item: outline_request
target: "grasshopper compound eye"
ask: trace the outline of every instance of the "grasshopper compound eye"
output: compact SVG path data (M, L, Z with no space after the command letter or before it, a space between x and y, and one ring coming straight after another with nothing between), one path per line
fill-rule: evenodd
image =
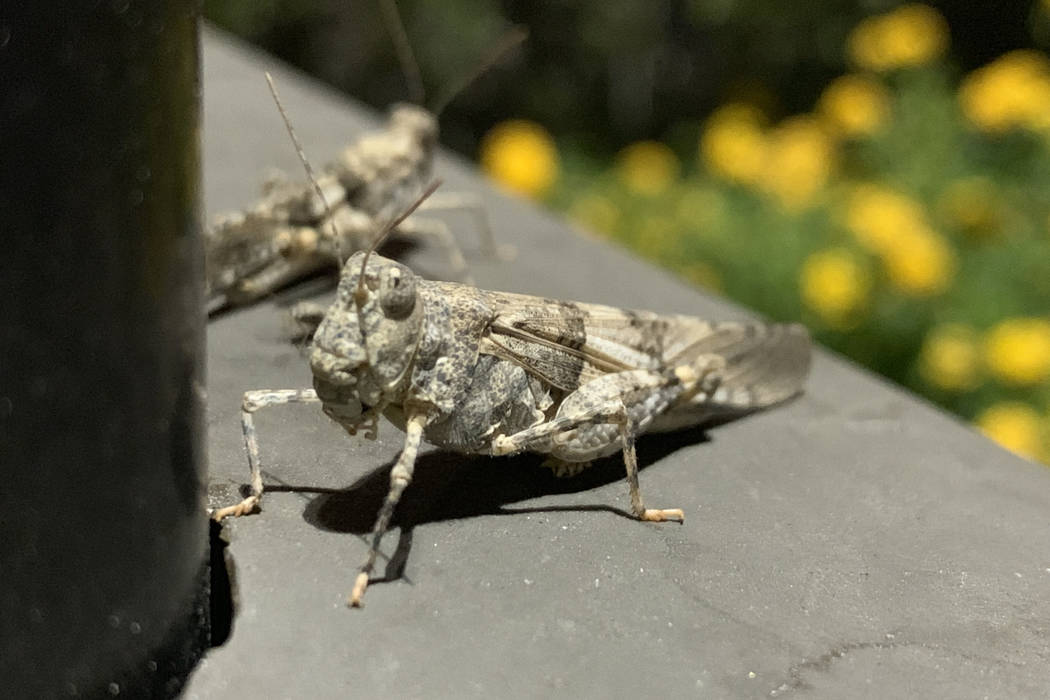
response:
M392 266L384 269L380 276L379 291L379 302L384 313L388 318L399 319L407 317L415 309L416 297L415 279L411 272Z

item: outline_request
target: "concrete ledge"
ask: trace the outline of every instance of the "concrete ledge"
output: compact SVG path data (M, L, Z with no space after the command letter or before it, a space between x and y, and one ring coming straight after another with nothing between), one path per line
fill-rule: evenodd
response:
M784 407L700 433L642 439L642 491L653 506L680 506L688 512L684 526L639 523L622 515L629 505L618 459L574 480L555 480L531 457L477 460L430 452L419 465L384 551L404 568L404 579L370 588L363 611L344 604L402 434L386 423L376 443L349 437L314 406L290 407L257 414L268 489L261 514L227 524L238 609L229 641L210 652L189 683L186 697L538 697L1045 697L1050 681L1050 469L1014 457L940 411L825 352L818 352L807 395ZM278 165L298 175L298 165L261 75L272 69L310 158L320 163L379 118L214 31L204 33L205 177L209 213L241 205L255 196L265 166ZM579 235L554 217L495 193L462 161L443 157L440 167L448 188L482 192L500 240L518 245L521 254L512 266L471 258L479 286L711 317L739 317L743 311L688 287L620 250ZM309 371L299 351L287 343L284 296L209 323L209 446L212 505L230 503L248 477L237 412L246 389L309 386ZM408 261L423 273L441 274L440 255L418 249ZM477 246L464 224L459 237L469 251Z

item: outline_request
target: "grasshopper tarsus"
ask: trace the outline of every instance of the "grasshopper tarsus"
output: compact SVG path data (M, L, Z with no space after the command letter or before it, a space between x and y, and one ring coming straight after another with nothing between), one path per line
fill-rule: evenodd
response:
M680 523L684 523L684 513L682 509L644 509L642 513L638 516L639 520L650 522L660 522L675 521Z
M369 582L369 573L364 572L360 572L356 578L351 592L348 597L347 602L348 606L354 608L363 608L363 596Z
M228 517L240 517L254 512L258 507L259 497L252 495L247 497L238 504L233 505L214 510L211 517L218 523Z

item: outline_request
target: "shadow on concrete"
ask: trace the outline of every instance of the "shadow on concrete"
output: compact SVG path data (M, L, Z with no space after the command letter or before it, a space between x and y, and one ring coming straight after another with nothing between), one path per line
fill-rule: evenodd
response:
M620 452L599 460L578 475L567 478L555 477L549 468L542 467L543 456L527 454L512 457L469 456L447 451L432 451L417 458L413 481L403 495L393 518L392 526L407 529L419 524L484 515L510 515L526 513L564 511L606 511L634 519L628 511L605 504L528 507L512 508L510 504L543 496L583 492L606 484L625 481L625 470ZM304 519L316 527L331 531L364 534L371 531L375 517L388 490L392 461L368 473L346 489L326 489L286 484L266 484L266 491L317 494L304 510ZM672 433L643 436L637 444L640 471L682 448L708 441L706 433L692 428Z
M543 496L582 492L615 482L625 482L625 470L621 452L596 461L590 467L574 477L557 477L542 464L543 456L529 453L513 457L468 456L448 451L432 451L417 458L413 481L402 495L390 527L399 529L397 545L387 560L384 576L372 578L372 584L402 579L411 548L415 526L426 523L485 515L519 515L528 513L606 511L631 519L635 517L627 511L607 504L523 507L507 507L511 504ZM371 532L378 511L388 491L390 471L395 459L368 473L346 489L329 489L267 482L265 491L316 494L304 510L304 520L324 530L351 533L362 537ZM638 439L637 448L640 471L682 448L710 441L705 432L694 428L663 434L651 434Z
M209 606L210 632L209 647L219 647L227 641L232 630L234 611L234 565L228 549L228 543L221 524L209 518Z

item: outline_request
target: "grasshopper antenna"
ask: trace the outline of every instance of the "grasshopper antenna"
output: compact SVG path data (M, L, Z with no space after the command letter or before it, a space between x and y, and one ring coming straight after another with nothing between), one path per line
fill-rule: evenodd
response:
M333 212L320 186L313 170L306 156L301 143L292 125L277 91L272 75L266 70L265 75L272 96L278 109L288 133L296 149L297 154L316 193L324 206L327 217L330 223L331 233L335 242L336 253L340 267L344 261L344 256L342 250L342 241Z
M363 258L357 287L354 294L354 299L359 309L367 300L368 295L364 283L366 265L369 257L393 230L412 214L424 201L434 193L443 182L439 179L435 179L426 189L404 212L381 227L377 236Z
M506 32L500 40L484 57L477 69L463 78L443 95L442 99L436 102L431 111L439 116L450 103L479 77L499 62L509 52L523 43L528 37L528 28L522 25L516 25Z
M380 8L384 16L384 21L391 36L395 49L408 89L411 101L418 105L422 105L425 100L425 93L420 69L396 4L395 0L380 0Z

